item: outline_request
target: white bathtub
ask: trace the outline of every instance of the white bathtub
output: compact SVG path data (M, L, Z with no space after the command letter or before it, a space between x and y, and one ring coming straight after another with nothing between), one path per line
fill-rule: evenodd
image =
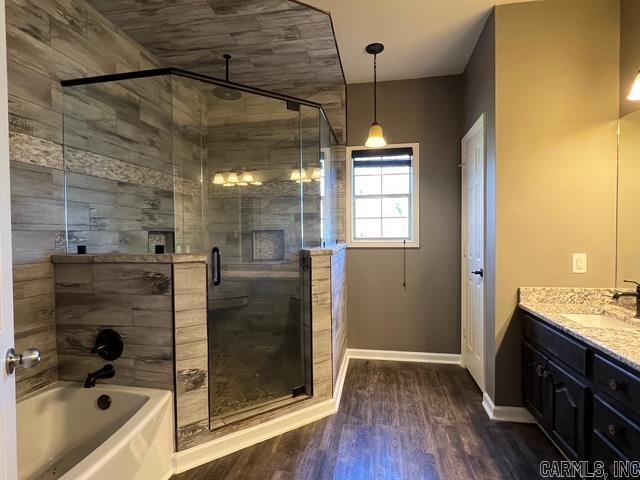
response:
M171 392L161 390L103 385L90 389L83 388L82 384L73 382L59 382L19 401L17 406L19 471L19 480L51 479L74 480L159 480L168 478L172 475L173 433L173 412ZM99 409L96 399L105 394L112 398L111 406L105 410Z

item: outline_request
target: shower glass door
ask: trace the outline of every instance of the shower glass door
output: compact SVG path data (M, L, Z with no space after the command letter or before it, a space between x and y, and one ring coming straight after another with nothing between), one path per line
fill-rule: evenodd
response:
M206 193L204 211L205 239L211 259L210 263L208 311L211 427L214 428L255 413L257 408L271 409L306 391L304 363L306 343L302 326L300 253L303 244L302 221L302 186L307 184L306 173L301 167L300 104L244 92L238 97L213 86L207 92L206 160L204 170Z

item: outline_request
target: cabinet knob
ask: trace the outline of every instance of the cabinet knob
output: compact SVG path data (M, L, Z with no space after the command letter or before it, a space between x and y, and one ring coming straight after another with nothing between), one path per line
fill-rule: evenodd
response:
M620 434L622 429L622 427L618 425L612 424L608 426L608 432L610 436L614 437Z
M622 385L620 385L616 380L612 380L609 382L609 386L610 390L614 391L618 391L622 389Z
M540 365L537 365L535 370L537 375L537 376L542 377L544 372L544 368L543 365L539 364Z

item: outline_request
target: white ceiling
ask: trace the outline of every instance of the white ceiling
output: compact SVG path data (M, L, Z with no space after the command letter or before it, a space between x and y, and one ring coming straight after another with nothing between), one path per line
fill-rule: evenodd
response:
M368 43L379 42L385 44L385 50L378 58L378 79L383 81L458 74L463 71L493 5L511 3L518 0L308 0L304 3L331 12L347 84L372 82L372 58L363 50Z

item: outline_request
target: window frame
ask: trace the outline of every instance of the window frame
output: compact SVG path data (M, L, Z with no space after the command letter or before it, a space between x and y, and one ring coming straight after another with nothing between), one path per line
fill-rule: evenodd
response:
M409 226L412 237L406 240L399 239L360 239L354 238L354 209L355 197L353 193L354 181L354 173L352 151L369 150L364 146L346 146L346 212L347 246L351 248L420 248L419 238L420 234L419 189L420 182L419 143L404 143L402 144L388 144L380 149L402 148L411 147L413 150L411 188L409 195L410 199L410 207Z

